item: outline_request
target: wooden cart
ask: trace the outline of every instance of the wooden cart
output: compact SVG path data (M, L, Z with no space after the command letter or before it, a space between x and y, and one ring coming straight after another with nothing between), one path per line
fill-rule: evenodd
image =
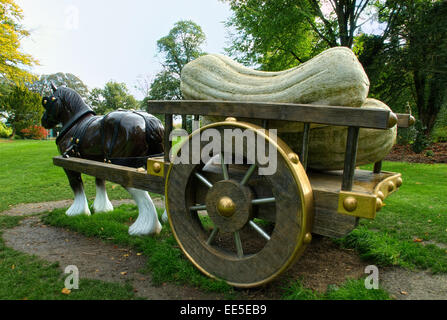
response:
M414 118L406 114L395 114L389 111L374 109L292 104L209 101L150 101L149 112L155 114L165 114L165 156L148 159L147 171L77 158L54 157L54 164L75 171L105 179L119 184L165 195L165 203L172 231L181 249L191 262L206 275L223 280L236 287L252 287L264 284L276 278L296 261L312 239L312 233L335 238L345 236L357 226L359 218L374 219L385 199L402 185L401 174L382 171L380 163L376 163L373 172L355 169L359 128L387 129L397 124L401 127L408 127L414 123ZM212 116L231 117L223 121L200 128L183 141L184 146L207 129L214 129L222 133L227 129L253 133L261 144L273 147L277 154L277 169L275 174L263 176L257 174L261 163L243 164L225 164L221 155L222 164L174 164L180 148L170 157L171 144L168 138L173 129L173 115ZM348 131L344 170L321 172L306 170L311 123L327 125L348 127ZM265 129L271 120L295 121L304 123L302 149L295 152L278 138L269 135ZM233 160L237 153L246 152L246 144L243 149L238 151L232 145L229 149ZM248 119L262 119L263 127L250 123ZM195 155L191 152L189 156L191 161ZM222 143L235 144L233 140Z

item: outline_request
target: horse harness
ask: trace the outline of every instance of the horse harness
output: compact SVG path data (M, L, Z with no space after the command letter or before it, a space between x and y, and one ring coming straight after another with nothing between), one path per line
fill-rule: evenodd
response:
M73 135L70 139L70 143L67 149L63 154L63 157L67 158L71 156L81 158L82 154L80 148L81 143L87 130L92 123L99 118L103 118L100 121L100 129L101 141L103 149L104 158L104 162L112 164L137 168L140 167L147 167L147 158L162 156L164 153L140 157L112 158L113 150L116 144L117 139L121 123L121 119L114 121L114 126L112 139L107 152L106 151L105 132L104 128L106 119L109 114L102 116L97 116L94 111L90 110L90 111L83 112L74 117L72 121L62 129L61 133L57 139L56 144L75 124L87 114L93 114L94 116L88 118L88 120L79 123ZM132 110L131 112L138 115L144 119L146 127L146 139L148 144L149 144L151 137L148 129L150 126L148 118L139 112ZM130 112L130 110L118 109L119 112Z

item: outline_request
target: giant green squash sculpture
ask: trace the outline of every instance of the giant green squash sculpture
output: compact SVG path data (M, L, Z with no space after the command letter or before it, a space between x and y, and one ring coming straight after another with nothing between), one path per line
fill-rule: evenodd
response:
M223 55L214 54L202 56L183 67L181 78L181 89L185 99L200 100L220 100L294 103L345 106L349 107L390 109L383 103L374 99L368 99L369 80L363 68L352 51L344 47L337 47L325 51L307 62L289 70L278 72L266 72L249 69ZM347 128L321 125L311 125L311 135L309 149L309 167L316 169L343 169ZM359 165L381 161L389 152L395 142L397 131L397 126L387 130L360 129L357 163ZM278 129L279 136L296 152L300 150L301 138L304 124L296 122L272 121L269 127ZM205 117L203 122L208 123L223 120L217 117ZM250 119L250 122L259 123L258 120Z

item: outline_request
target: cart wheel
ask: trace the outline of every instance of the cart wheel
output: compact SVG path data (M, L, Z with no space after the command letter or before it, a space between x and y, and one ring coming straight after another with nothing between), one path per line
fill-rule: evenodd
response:
M172 230L177 241L183 252L197 268L210 277L223 280L233 286L246 288L262 285L274 279L288 268L299 257L310 242L313 216L313 197L310 183L297 155L278 138L268 134L264 129L248 123L238 122L230 117L229 121L212 124L198 130L185 140L174 157L167 174L165 191L167 212ZM200 143L202 152L208 143L199 140L210 129L220 133L221 150L218 155L210 153L211 160L206 163L197 160L197 153L192 152L195 143ZM266 175L265 171L268 166L264 160L251 157L256 144L256 150L262 146L266 150L276 164L276 170ZM235 142L237 138L227 139L224 133L238 131L243 133L245 137L239 145ZM184 151L190 162L196 159L195 164L178 164Z

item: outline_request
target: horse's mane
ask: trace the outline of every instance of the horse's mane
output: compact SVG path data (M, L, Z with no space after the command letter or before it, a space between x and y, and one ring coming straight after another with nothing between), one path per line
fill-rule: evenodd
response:
M70 88L66 87L59 87L56 92L55 95L62 99L64 105L72 109L72 111L77 111L85 109L91 109L84 101L80 95L74 90Z

